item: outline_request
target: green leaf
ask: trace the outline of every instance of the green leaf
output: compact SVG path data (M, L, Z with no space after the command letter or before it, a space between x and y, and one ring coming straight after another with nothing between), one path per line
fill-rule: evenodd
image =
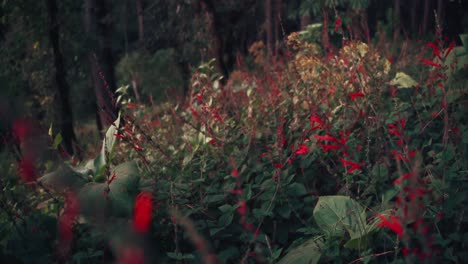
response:
M281 207L279 207L276 209L279 215L284 218L287 219L289 219L291 213L291 209L290 206L286 205L285 205Z
M79 190L78 195L79 202L80 206L80 212L85 216L93 217L102 216L106 214L107 210L107 200L105 196L105 190L107 189L107 185L103 183L88 183Z
M345 230L350 234L351 238L356 238L366 234L366 222L365 209L360 204L348 197L344 196L321 196L318 201L313 213L314 218L318 226L326 233L333 236L342 236Z
M395 77L395 78L390 81L390 85L393 85L399 88L409 88L417 86L418 84L415 80L405 73L402 72L398 72Z
M61 133L58 133L55 137L54 139L53 146L54 149L58 149L58 147L61 143L63 139Z
M127 192L132 193L136 193L139 191L140 181L140 171L136 162L134 160L129 162L123 163L111 169L110 173L111 177L114 175L116 176L110 185L111 190L115 188L119 189L123 189Z
M63 163L58 169L39 178L39 182L43 184L43 185L56 191L63 191L66 189L75 189L79 188L84 185L87 181L86 182L86 177L74 170L69 166Z
M217 208L220 210L220 211L224 213L233 212L235 209L232 205L226 204L224 205L223 205Z
M468 34L460 34L459 36L461 40L466 52L468 52Z
M231 224L233 219L233 213L226 213L221 216L218 222L218 225L222 227L225 227Z
M290 185L289 188L288 192L294 195L295 196L301 196L307 194L307 192L305 186L301 183L297 183L297 182Z
M321 249L323 245L323 242L320 236L319 238L313 238L305 242L299 246L293 249L289 252L282 258L278 262L278 264L315 264L319 262L321 255Z

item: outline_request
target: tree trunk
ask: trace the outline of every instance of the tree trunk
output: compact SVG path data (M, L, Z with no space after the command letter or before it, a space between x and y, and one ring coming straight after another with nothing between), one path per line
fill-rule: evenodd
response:
M96 97L97 109L99 118L97 119L98 129L100 126L104 130L112 124L116 117L117 109L115 103L113 94L116 89L112 51L112 38L111 40L112 25L111 14L106 0L85 0L85 27L91 47L88 52L88 58L90 65L92 79ZM101 136L104 136L104 131L102 131Z
M54 98L56 121L60 130L63 140L63 144L68 154L72 155L77 151L74 151L74 143L76 143L76 138L73 127L73 116L69 99L69 86L66 80L66 73L63 56L60 49L60 29L57 16L58 14L58 6L56 0L47 0L47 6L49 21L49 39L53 52L55 73L53 86L55 89L55 94Z
M441 27L443 27L444 17L444 0L438 0L437 3L437 12L438 22Z
M138 18L138 26L139 40L141 47L144 47L144 17L143 0L136 0L136 6Z
M271 1L273 0L265 0L265 24L266 38L266 42L267 52L268 58L271 58L272 52L273 39L272 30L272 10Z
M300 24L301 30L305 30L307 27L311 22L311 17L309 13L305 13L305 14L301 16L301 19Z
M394 45L398 39L400 32L401 27L400 26L400 19L401 21L400 12L400 0L395 0L394 9L394 34L393 39Z
M279 50L280 43L281 41L280 36L281 24L280 24L282 17L281 8L282 10L282 0L275 0L275 8L274 27L275 37L274 35L275 41L275 54L278 54Z
M427 0L423 2L425 3L424 4L423 19L421 27L421 34L423 35L427 33L428 26L429 20L430 9L431 1Z
M220 18L216 12L215 5L212 0L201 0L201 3L206 11L209 19L210 20L209 25L209 29L211 33L213 40L214 44L212 48L215 55L218 69L223 73L225 81L227 80L229 75L229 71L223 58L223 50L224 48L223 41L220 29L221 29L221 25Z
M417 0L413 0L411 7L411 29L412 33L417 35L418 31L417 22L418 11L417 13L419 1Z

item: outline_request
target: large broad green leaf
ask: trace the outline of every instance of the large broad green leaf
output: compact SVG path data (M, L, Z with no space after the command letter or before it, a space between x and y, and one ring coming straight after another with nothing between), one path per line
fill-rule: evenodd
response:
M106 183L91 183L84 186L79 192L80 203L81 203L83 209L82 211L85 216L97 216L101 213L105 212L107 216L123 217L127 217L131 215L133 207L134 200L139 191L140 183L139 169L135 161L123 163L111 169L110 174L113 179L109 186ZM109 187L109 191L107 194L108 187Z
M327 234L333 236L342 236L345 231L349 233L351 238L357 238L366 234L366 218L365 209L357 202L346 196L320 196L313 213L314 218L318 226Z
M87 180L86 181L86 176L74 170L69 166L63 163L58 169L41 177L38 181L43 185L56 191L63 191L67 189L76 189L86 184Z
M95 217L104 216L108 214L108 201L106 195L107 184L101 183L88 183L79 190L78 195L81 215L82 214L87 217Z
M140 172L137 164L134 160L130 162L123 163L111 169L110 173L112 178L114 174L115 176L110 186L111 190L116 189L123 190L129 193L137 193L139 189L140 185Z
M299 246L293 249L289 252L282 258L278 262L278 264L316 264L320 260L321 254L321 249L323 246L323 240L319 237L317 238L313 238L305 242Z
M465 49L465 52L468 53L468 34L460 34L459 36Z
M135 195L122 190L116 189L117 188L112 189L107 193L107 183L88 183L79 190L78 195L80 206L80 213L87 217L127 217L131 216Z

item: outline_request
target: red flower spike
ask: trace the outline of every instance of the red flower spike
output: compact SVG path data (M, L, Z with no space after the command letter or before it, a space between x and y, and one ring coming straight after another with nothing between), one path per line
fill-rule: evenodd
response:
M308 147L305 145L300 145L298 149L296 150L295 154L298 155L307 155L309 151Z
M432 43L428 43L427 46L433 49L433 54L434 56L439 58L440 59L441 59L439 46L436 45Z
M312 127L315 127L319 128L324 126L324 122L316 115L311 115L309 119L311 122Z
M359 92L357 93L352 93L347 95L350 97L351 101L355 101L357 99L355 98L364 97L364 94Z
M382 221L378 224L378 227L386 227L390 229L395 233L401 238L403 234L404 230L403 227L399 221L395 216L390 216L390 219L385 218L385 216L379 214L379 215L376 216Z
M352 173L354 171L358 169L362 169L362 165L359 164L354 162L343 159L341 159L341 161L344 167L348 167L347 171L348 173Z
M134 209L133 224L134 230L140 233L145 233L149 230L151 223L152 211L153 207L152 200L152 194L148 192L141 192L137 197L135 202Z
M430 60L425 59L421 59L421 63L422 62L427 65L433 67L437 68L441 68L442 66L443 65L434 62Z
M317 139L319 141L317 142L326 141L333 142L337 142L339 141L335 138L329 135L322 136L320 135L314 135L313 137Z
M111 184L112 182L116 177L116 173L114 171L114 173L108 181L108 184Z
M339 16L335 21L335 32L339 32L338 31L342 24L342 22Z
M239 203L239 207L237 209L237 213L238 211L239 215L244 216L246 212L247 207L246 206L246 202L244 201L240 201Z
M231 175L236 178L239 176L239 173L237 169L233 169L231 172Z
M454 47L455 47L456 43L455 41L452 41L446 51L444 56L445 58L450 54Z
M320 147L322 147L324 151L324 152L328 152L330 150L337 150L341 147L340 146L334 145L320 144Z
M117 133L115 134L114 135L114 136L120 139L124 139L125 137L122 135Z
M399 185L400 184L405 180L410 178L414 175L411 173L407 173L400 177L395 180L394 180L393 184L395 185Z

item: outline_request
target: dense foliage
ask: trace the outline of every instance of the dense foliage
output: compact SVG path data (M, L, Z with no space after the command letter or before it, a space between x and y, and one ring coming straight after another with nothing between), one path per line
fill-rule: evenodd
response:
M134 0L33 1L7 0L0 3L0 78L5 88L0 89L0 229L0 263L408 263L463 263L467 257L468 221L466 216L468 156L467 93L468 34L459 34L468 20L462 18L466 3L453 1L301 0L288 1Z
M268 60L264 46L258 42L251 50L253 59L248 62L239 57L237 68L224 86L213 67L213 61L203 64L192 76L190 93L185 103L167 103L160 106L146 106L133 102L127 86L119 88L115 100L122 110L107 132L98 155L86 163L64 162L55 170L39 178L26 150L38 149L27 145L38 141L28 120L18 120L14 128L15 139L22 145L23 157L14 167L8 166L2 169L7 176L2 181L2 235L2 258L12 262L46 262L55 259L77 262L98 262L114 259L119 263L168 262L228 263L233 262L322 263L393 262L463 262L468 235L464 211L468 147L466 117L466 47L457 47L441 38L427 44L422 53L425 57L404 68L404 62L393 62L373 47L358 41L344 42L341 49L324 54L318 43L308 41L318 27L311 26L308 31L289 35L287 56ZM58 149L62 138L58 134L50 145Z

